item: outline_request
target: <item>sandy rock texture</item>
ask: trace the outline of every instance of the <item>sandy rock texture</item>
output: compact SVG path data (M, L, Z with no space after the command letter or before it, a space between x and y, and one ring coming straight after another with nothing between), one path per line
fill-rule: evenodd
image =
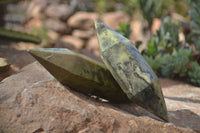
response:
M195 87L191 85L187 84L183 82L175 81L167 79L161 79L160 81L163 88L163 92L165 97L165 100L167 105L169 118L170 122L174 123L179 126L184 127L189 127L196 130L200 132L200 124L196 124L199 123L200 123L200 89L199 87Z
M180 110L186 108L197 115L200 111L195 112L190 108L182 106L181 105L177 108L173 108L173 104L176 103L176 100L166 98L169 111L170 123L165 123L156 119L155 117L147 113L142 109L134 104L114 105L98 101L74 91L68 88L63 86L58 82L39 64L36 62L25 67L17 73L3 80L0 84L0 132L4 132L9 133L13 132L32 133L64 133L68 132L73 133L85 133L89 132L100 133L110 132L119 133L126 133L143 132L151 133L159 132L178 133L183 132L188 133L198 131L198 125L199 117L195 120L191 119L187 120L193 121L195 130L191 129L192 127L180 122L185 116L185 112ZM169 86L164 86L164 93L168 95ZM179 119L179 122L174 120L174 116L170 114L175 112L176 119ZM174 103L170 103L170 99L174 102ZM188 115L188 119L192 116Z
M0 81L9 76L15 73L20 70L25 66L35 61L33 57L29 54L28 54L26 50L34 48L38 48L38 46L30 43L22 43L24 42L18 43L19 44L13 43L9 44L8 42L4 42L0 41L0 57L5 59L8 63L10 66L8 70L8 71L5 72L0 74Z

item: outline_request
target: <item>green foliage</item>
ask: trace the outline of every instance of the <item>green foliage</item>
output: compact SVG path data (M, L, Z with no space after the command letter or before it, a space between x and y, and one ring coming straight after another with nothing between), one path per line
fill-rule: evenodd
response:
M159 71L161 75L161 76L166 77L174 77L172 76L173 74L173 68L174 64L173 66L173 60L171 59L173 59L171 55L167 54L164 55L159 58L160 71L159 69Z
M42 40L46 40L48 37L48 33L47 35L48 31L47 28L43 26L39 27L33 27L31 30L31 34L35 35L36 37L36 35L40 37Z
M133 13L135 14L135 12L139 9L139 5L138 0L116 0L117 3L118 1L118 5L121 5L121 9L128 14L128 15L132 17Z
M118 32L124 36L124 37L129 38L131 34L132 30L131 29L131 25L127 22L123 23L120 23L119 25L120 29L119 30L115 30Z
M173 23L170 18L166 18L163 22L163 24L161 26L159 31L157 31L157 35L160 43L160 46L164 47L164 49L165 49L167 53L171 53L173 52L173 48L177 48L179 44L179 26Z
M148 41L147 45L147 49L142 52L142 53L144 57L148 63L157 74L163 77L169 77L174 78L172 77L184 78L182 79L187 78L189 83L200 86L200 67L197 61L197 58L199 58L200 53L198 49L192 45L191 46L181 45L184 44L179 42L179 25L174 24L170 19L165 19L161 27L155 36L154 36Z
M188 78L189 76L188 80L189 82L197 86L200 86L200 65L195 61L191 63L191 67L188 73Z
M149 27L151 26L154 18L157 17L158 11L160 6L160 2L155 0L139 0L140 10L141 8L142 13L144 18L148 21Z
M41 43L43 47L49 48L47 47L52 47L52 44L50 39L49 38L48 33L48 29L46 27L42 26L40 27L34 27L31 29L31 33L34 35L36 35L40 36L40 37L42 41Z
M142 41L137 41L136 40L135 45L138 50L139 48L142 44Z
M179 76L185 76L187 72L188 68L187 70L187 65L189 64L192 54L191 50L189 49L181 49L177 51L174 51L173 55L172 53L172 57L173 67L174 65L173 69L173 73L175 74L179 74Z
M101 14L107 12L115 10L114 9L114 5L117 3L113 0L98 0L95 2L96 10L96 11L100 13Z
M129 15L131 16L133 15L133 11L134 13L139 6L138 1L139 0L127 0L129 1L125 0L97 0L96 2L95 0L96 11L100 13L103 13L116 10L121 10L125 12Z
M200 18L199 20L200 16L200 7L199 9L200 5L200 1L199 0L197 1L198 0L194 0L190 2L190 8L189 15L191 18L191 27L195 29L196 30L200 31Z
M200 5L200 1L198 0L193 0L189 2L190 8L189 14L191 21L190 20L190 25L192 28L192 32L188 35L186 39L187 39L187 40L190 44L194 44L196 48L196 49L200 51L200 36L199 38L200 34L200 7L199 9Z
M179 26L175 24L170 20L172 19L166 18L160 28L157 32L157 34L150 39L147 44L147 49L142 52L144 54L148 56L156 57L155 56L160 54L162 54L161 55L166 53L171 54L173 53L174 49L178 49L179 44L180 46L179 39Z
M187 6L184 2L176 0L138 0L139 6L140 4L140 9L143 16L147 21L148 22L148 26L147 28L151 29L152 23L154 18L162 18L168 16L174 12L175 12L182 15L182 16L186 16L187 14L188 7Z
M154 36L156 37L151 38L148 42L147 45L147 49L142 52L143 54L151 57L155 57L159 52L158 48L159 50L159 41L158 37Z
M174 12L179 14L184 17L188 16L187 15L188 9L189 9L188 5L181 1L179 2L174 1L174 5L173 3L175 10L174 8L175 11Z
M173 54L169 55L171 54L167 53L159 56L154 57L154 58L151 56L144 55L144 57L148 63L157 74L159 74L164 77L174 77L176 76L183 77L187 76L188 68L188 66L190 62L192 54L192 51L189 49L182 49L178 50L174 50Z
M186 36L186 39L189 44L194 44L195 48L199 51L200 51L200 33L193 33L195 32L191 33L190 34Z
M181 49L177 51L175 50L172 55L167 54L163 56L160 65L161 63L161 72L162 76L167 77L173 77L178 75L180 77L185 77L187 74L188 69L187 66L189 64L191 55L191 50L189 49Z
M101 13L105 13L108 9L108 2L110 1L106 0L99 0L97 1L96 2L97 12Z
M161 64L160 66L160 59L162 58L157 57L156 59L151 56L143 55L144 58L154 71L155 73L159 75L160 68Z

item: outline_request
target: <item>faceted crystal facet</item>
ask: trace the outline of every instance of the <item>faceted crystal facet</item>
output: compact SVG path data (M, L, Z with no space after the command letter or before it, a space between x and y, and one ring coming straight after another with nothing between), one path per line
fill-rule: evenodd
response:
M106 99L112 102L118 103L121 102L130 102L126 95L121 89L117 82L116 82L107 68L103 64L83 55L73 52L67 49L45 48L42 48L38 49L33 49L28 52L33 56L60 82L64 85L66 85L76 90L85 94L94 95L98 96L98 97Z
M95 25L101 52L101 57L104 62L106 66L110 71L113 76L120 86L121 88L126 94L130 100L141 106L154 114L159 117L167 121L168 121L168 118L166 106L163 96L161 88L157 77L151 68L136 48L132 42L107 26L101 22L95 19Z

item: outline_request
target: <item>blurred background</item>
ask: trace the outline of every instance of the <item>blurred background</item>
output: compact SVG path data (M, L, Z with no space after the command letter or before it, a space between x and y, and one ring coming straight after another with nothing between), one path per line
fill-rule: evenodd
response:
M32 43L18 42L6 40L0 35L0 56L7 64L10 68L6 73L1 74L1 79L12 73L17 71L34 60L31 56L27 54L26 50L33 48L47 47L56 48L67 48L88 56L96 60L101 61L99 57L99 48L94 26L94 19L98 19L107 25L132 41L142 54L158 76L171 78L185 81L197 86L200 86L200 37L200 2L197 0L190 1L190 0L127 0L19 0L0 0L0 27L31 34L41 38L41 43L36 45Z

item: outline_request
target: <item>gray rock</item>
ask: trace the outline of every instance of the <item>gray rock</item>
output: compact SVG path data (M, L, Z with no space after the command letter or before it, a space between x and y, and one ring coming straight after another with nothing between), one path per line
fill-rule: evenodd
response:
M77 12L77 13L71 16L68 20L68 25L73 28L82 29L86 30L87 29L93 28L94 26L94 19L97 19L98 18L98 14L97 13L81 12Z
M20 43L16 44L15 43L13 44L8 45L8 44L0 42L0 57L5 58L8 62L10 65L9 69L5 73L1 73L0 76L0 81L9 76L15 73L21 69L23 67L30 63L34 62L34 58L27 53L28 52L22 49L36 48L37 46L33 44Z
M178 127L170 123L165 123L152 119L150 115L143 116L145 111L134 105L133 104L123 105L123 107L115 107L110 104L97 101L63 86L54 79L42 66L37 63L33 63L23 68L20 72L5 79L0 84L0 127L2 132L10 133L11 132L28 132L26 133L41 132L53 133L76 132L82 133L91 132L116 132L114 133L141 132L151 133L158 132L182 132L188 133L195 132L191 129ZM131 112L131 108L134 115L127 112L125 110ZM183 126L187 128L187 125Z
M57 40L55 43L54 48L67 48L71 50L75 50L76 49L74 45L71 43L60 40Z
M91 51L97 56L99 56L100 49L99 48L99 44L97 38L97 36L94 36L90 38L87 43L86 48L87 49Z
M72 9L66 4L51 4L53 5L49 5L45 11L45 13L48 17L53 18L59 19L65 21L68 17L72 15Z
M62 33L60 34L68 33L68 28L66 24L57 19L47 19L45 22L45 26L49 29L54 31L57 32Z
M40 13L44 11L47 5L47 1L45 0L33 0L35 1L31 1L27 8L26 15L27 13L27 17L28 19L33 17L34 18L41 18L43 15Z
M84 44L84 41L77 37L69 35L65 35L61 37L60 41L70 44L74 47L74 48L79 49L83 48Z
M36 18L40 18L44 17L44 12L49 5L53 5L60 4L62 0L32 0L29 4L27 8L26 15L27 13L27 18L33 18L31 17Z
M72 32L73 37L74 36L82 39L86 39L86 40L93 36L95 33L95 31L93 30L77 30L79 29L75 30Z

